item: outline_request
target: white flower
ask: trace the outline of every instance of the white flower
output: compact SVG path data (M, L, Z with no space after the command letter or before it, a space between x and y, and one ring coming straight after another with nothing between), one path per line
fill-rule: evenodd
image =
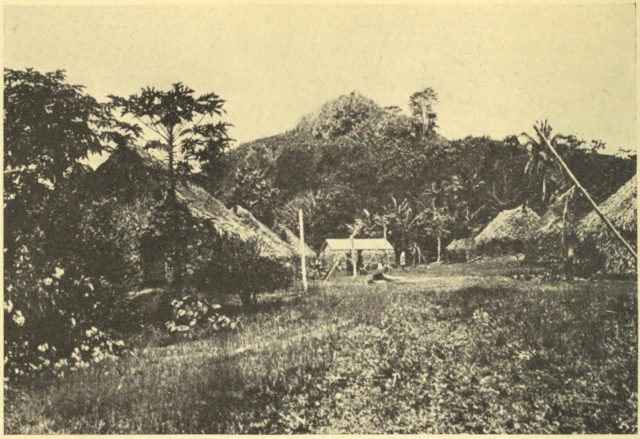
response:
M41 352L45 352L48 348L48 343L45 343L45 344L38 346L37 350L38 349Z
M58 267L55 268L55 272L52 276L56 278L59 279L64 275L65 270Z
M70 319L72 327L75 327L76 325L76 320L73 318Z
M4 311L8 313L12 313L11 312L13 308L13 304L11 300L9 300L4 302Z
M21 312L22 311L17 310L15 314L12 317L13 321L19 326L23 326L25 322L25 319Z
M44 285L48 286L52 285L53 280L50 278L45 278L43 281Z

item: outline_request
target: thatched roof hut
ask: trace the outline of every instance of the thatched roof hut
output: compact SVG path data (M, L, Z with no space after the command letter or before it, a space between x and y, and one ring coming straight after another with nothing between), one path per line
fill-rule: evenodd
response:
M605 274L616 275L629 275L637 272L636 262L628 250L620 244L595 211L593 211L578 223L578 235L581 241L579 256L585 263L594 262L594 269ZM637 249L637 176L634 176L613 195L599 206L604 215L611 221L625 239Z
M613 195L600 205L600 209L617 228L622 231L635 233L637 229L637 175L626 183ZM584 233L599 233L605 231L606 227L595 211L593 211L580 222L580 230Z
M132 147L122 147L115 151L94 173L88 186L88 196L93 201L87 211L85 232L88 239L106 239L111 252L117 254L123 268L123 281L133 287L148 282L151 275L152 280L160 282L168 276L165 270L166 260L163 245L159 240L154 220L162 211L169 185L166 165L146 151ZM204 223L210 232L199 232L199 236L188 236L194 247L202 256L193 255L194 264L209 254L220 236L236 239L246 243L258 242L261 256L266 258L287 259L294 255L289 246L274 233L254 219L241 218L227 208L200 185L182 178L176 185L176 199L179 205L195 219Z
M488 224L475 238L476 249L484 253L498 254L519 253L524 252L525 244L537 227L540 217L533 211L524 207L517 207L517 208L500 212L497 217Z
M282 239L295 249L297 255L300 255L301 242L298 236L294 232L287 228L281 225L277 226L278 235ZM305 243L304 248L305 257L313 259L317 258L317 254L310 246Z
M445 249L446 253L448 259L454 261L468 261L470 255L475 247L475 242L473 238L463 238L452 241Z
M274 232L265 225L260 222L247 210L240 206L235 206L234 210L241 223L253 232L258 238L264 252L270 256L281 258L292 258L298 255L298 251L288 243L284 241Z

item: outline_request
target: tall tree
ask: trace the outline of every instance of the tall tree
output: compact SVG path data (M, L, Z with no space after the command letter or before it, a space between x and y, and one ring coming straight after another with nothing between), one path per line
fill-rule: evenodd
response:
M436 238L437 242L437 262L441 262L442 240L450 234L454 222L454 218L449 209L448 202L454 193L458 191L459 187L455 179L452 181L443 181L439 187L433 182L430 187L426 188L418 201L419 214L416 218L416 227L427 234Z
M175 83L169 91L161 91L151 87L143 88L140 94L126 98L110 95L112 105L120 110L121 116L129 116L141 123L156 136L147 141L146 147L166 152L168 156L168 168L172 197L174 194L178 176L196 171L211 172L216 166L221 154L231 141L226 130L232 125L215 119L225 114L224 100L214 93L209 93L196 97L193 90L180 83Z
M547 125L545 120L545 124L538 124L534 125L534 129L537 135L540 140L540 144L535 145L536 150L539 155L544 156L546 153L545 147L548 149L566 175L582 193L590 203L598 215L603 221L607 227L634 258L637 262L637 252L629 242L627 242L610 220L606 217L597 204L576 177L558 152L555 140L558 136L554 136L553 140L548 138L551 130ZM533 138L524 132L522 135L529 139L533 140ZM532 145L534 142L530 142Z
M428 87L422 91L411 94L409 102L409 107L412 115L419 118L421 123L423 136L428 133L432 132L437 127L436 122L437 116L433 109L434 104L439 100L436 92L430 87Z
M434 207L432 206L425 209L419 216L417 223L420 229L428 235L436 237L437 243L437 263L441 263L442 245L442 240L451 234L451 229L455 220L446 207Z
M145 147L165 152L168 156L168 168L169 190L166 199L155 220L156 225L166 237L167 250L174 284L179 287L183 279L182 269L184 260L184 239L189 215L176 201L176 188L179 177L195 173L209 173L218 166L219 157L231 140L226 132L229 124L217 119L224 114L224 100L214 93L208 93L196 97L193 89L176 82L169 91L161 91L151 87L143 88L139 95L132 95L127 98L110 95L111 105L120 111L121 117L129 117L140 123L150 131Z
M534 127L536 134L535 138L526 133L521 133L524 140L523 144L527 149L529 159L525 166L524 173L528 180L529 184L527 197L527 201L531 201L531 198L535 196L536 191L535 186L539 184L541 188L541 200L544 204L548 201L551 194L548 188L549 183L553 182L558 186L564 176L559 164L550 153L545 145L544 138L549 138L553 145L557 148L562 146L571 148L576 147L579 143L574 136L564 136L560 134L551 137L552 129L551 125L545 120L536 123Z
M109 108L85 93L83 86L67 84L64 70L41 74L33 69L21 70L4 69L4 161L5 267L10 266L16 247L24 247L29 236L38 238L51 251L64 250L64 246L55 246L54 241L73 237L70 215L79 213L77 206L71 199L77 191L74 182L88 170L79 162L93 153L99 153L116 142L123 142L139 133L134 126L118 122L111 117ZM74 209L66 209L70 205L74 205Z

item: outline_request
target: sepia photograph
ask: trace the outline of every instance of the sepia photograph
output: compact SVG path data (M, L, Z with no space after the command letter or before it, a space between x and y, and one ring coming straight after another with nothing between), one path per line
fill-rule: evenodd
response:
M327 434L638 434L637 111L636 4L396 4L4 5L3 194L4 434Z

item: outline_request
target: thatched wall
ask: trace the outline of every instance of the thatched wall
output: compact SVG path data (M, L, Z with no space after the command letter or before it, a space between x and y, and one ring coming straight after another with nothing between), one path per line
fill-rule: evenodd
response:
M278 235L256 219L249 211L239 206L235 206L235 212L241 223L256 236L261 244L261 249L265 256L279 258L293 258L298 257L298 251L289 244L281 239Z

